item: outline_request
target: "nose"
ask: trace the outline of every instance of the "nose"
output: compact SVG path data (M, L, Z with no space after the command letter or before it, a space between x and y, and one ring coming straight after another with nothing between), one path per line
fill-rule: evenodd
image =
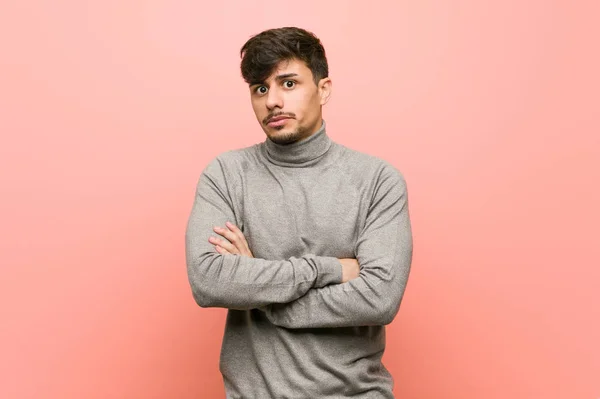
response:
M277 107L281 109L283 108L283 98L282 94L277 88L274 84L269 90L267 94L266 105L266 107L270 110L271 110Z

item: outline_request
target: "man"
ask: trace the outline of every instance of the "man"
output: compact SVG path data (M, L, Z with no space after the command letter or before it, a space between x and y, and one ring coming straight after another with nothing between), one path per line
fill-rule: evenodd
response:
M201 307L229 308L221 350L220 367L228 398L392 398L393 378L381 362L385 347L385 326L391 322L398 311L408 278L412 256L412 237L405 180L399 171L386 161L348 148L330 140L321 111L331 95L332 86L324 50L319 39L303 29L289 27L265 31L249 39L241 49L241 69L243 78L249 85L251 102L258 121L267 136L264 142L248 147L224 152L209 162L201 174L186 232L186 252L188 276L194 298Z

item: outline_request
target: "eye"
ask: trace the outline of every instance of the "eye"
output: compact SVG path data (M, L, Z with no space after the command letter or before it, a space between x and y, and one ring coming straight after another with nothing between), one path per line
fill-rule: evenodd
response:
M255 92L262 95L263 93L264 95L267 91L267 90L266 86L257 86L259 87L255 88Z
M293 88L295 86L296 82L292 80L287 80L284 82L284 86L287 88Z

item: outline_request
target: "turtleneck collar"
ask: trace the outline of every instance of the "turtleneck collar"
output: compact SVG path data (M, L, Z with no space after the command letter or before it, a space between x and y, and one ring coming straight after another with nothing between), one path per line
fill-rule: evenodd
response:
M288 145L277 144L267 137L264 143L266 149L265 154L271 162L281 166L298 167L310 166L318 161L329 149L332 143L330 138L326 133L326 125L323 119L321 128L310 136L306 138Z

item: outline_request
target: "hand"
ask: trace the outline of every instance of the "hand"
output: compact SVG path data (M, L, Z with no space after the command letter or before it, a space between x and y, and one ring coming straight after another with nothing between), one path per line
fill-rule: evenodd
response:
M342 265L342 283L344 283L359 277L360 270L360 266L356 258L342 258L338 259Z
M219 226L216 226L212 229L217 233L228 240L225 240L214 237L209 237L209 242L213 244L218 252L222 254L236 254L253 258L254 257L243 234L239 228L228 221L225 225L229 228L223 228Z

